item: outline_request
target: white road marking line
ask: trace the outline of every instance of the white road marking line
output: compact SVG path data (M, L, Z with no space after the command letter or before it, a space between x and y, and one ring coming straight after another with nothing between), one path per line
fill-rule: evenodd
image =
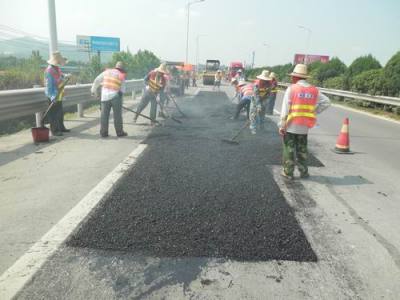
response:
M133 151L110 173L99 183L73 208L35 244L8 269L0 276L0 299L11 299L17 294L42 266L46 261L60 246L70 235L85 218L90 212L105 196L109 194L116 183L120 180L123 175L136 161L142 152L146 149L147 145L143 144L139 144L137 148Z
M395 120L390 118L378 115L372 114L373 113L363 111L348 107L343 105L337 104L332 103L331 106L338 108L339 108L362 114L368 116L383 120L391 122L399 125L400 123L400 121Z

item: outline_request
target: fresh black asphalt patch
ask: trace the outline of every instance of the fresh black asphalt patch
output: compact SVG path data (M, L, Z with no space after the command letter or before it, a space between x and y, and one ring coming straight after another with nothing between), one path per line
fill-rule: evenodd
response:
M240 145L231 145L221 142L220 138L230 138L244 123L229 120L234 108L224 93L201 92L198 97L179 102L187 117L182 125L167 121L168 126L156 128L146 141L148 148L111 194L89 217L86 221L67 242L67 246L123 251L145 256L164 257L214 257L245 261L264 261L274 259L301 261L316 261L317 258L296 219L294 213L285 200L268 167L281 161L281 142L274 122L268 122L266 131L252 137L246 129L239 138ZM313 156L310 161L310 165L322 165Z

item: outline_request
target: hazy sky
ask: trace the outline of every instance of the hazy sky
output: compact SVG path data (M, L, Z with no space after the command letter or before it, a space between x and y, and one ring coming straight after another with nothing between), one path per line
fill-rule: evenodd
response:
M196 36L205 35L200 37L200 61L207 59L219 59L225 63L234 60L250 62L252 50L256 52L255 65L274 65L292 61L295 53L307 51L311 54L321 54L340 57L347 65L358 56L372 53L383 65L396 52L400 50L400 0L280 0L276 1L262 0L207 0L191 6L190 25L190 44L189 59L194 63L196 59ZM77 34L121 37L122 49L128 48L133 52L139 49L149 49L164 60L184 60L186 40L186 0L56 0L57 19L59 40L75 41ZM0 24L13 27L42 36L48 36L47 0L0 0ZM307 48L307 31L298 28L298 24L312 29L309 46Z

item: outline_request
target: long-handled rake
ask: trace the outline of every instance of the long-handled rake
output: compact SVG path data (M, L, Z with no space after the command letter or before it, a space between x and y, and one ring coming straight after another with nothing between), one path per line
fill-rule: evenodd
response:
M146 119L151 120L151 121L156 123L160 125L163 125L160 122L147 116L137 112L131 109L124 106L122 106L125 110L129 111L138 115Z
M243 131L245 129L249 126L250 122L248 120L239 130L231 139L221 139L221 141L232 145L239 145L239 142L235 140L237 139L237 138Z
M187 117L182 111L178 105L174 97L175 96L173 96L169 94L167 95L169 99L171 99L178 111L182 116L183 117Z

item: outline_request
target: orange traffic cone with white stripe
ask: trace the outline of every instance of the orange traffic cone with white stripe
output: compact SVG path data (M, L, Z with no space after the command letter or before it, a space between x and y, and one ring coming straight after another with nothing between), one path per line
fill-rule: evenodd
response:
M350 119L346 118L345 119L342 126L341 131L337 139L336 145L334 151L335 152L339 154L350 154L354 153L350 151L350 147L349 128L349 120Z

